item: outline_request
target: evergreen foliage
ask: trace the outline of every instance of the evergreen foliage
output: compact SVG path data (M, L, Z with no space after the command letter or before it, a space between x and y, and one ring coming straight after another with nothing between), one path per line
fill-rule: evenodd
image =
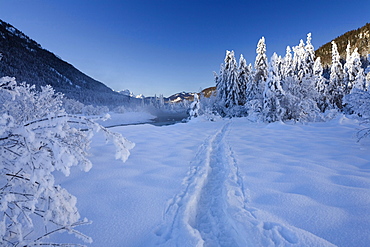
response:
M321 121L334 113L354 108L347 102L354 97L348 97L345 104L349 107L343 106L343 97L355 91L357 95L359 91L366 92L369 86L369 68L365 71L362 67L361 58L356 47L351 54L350 44L347 45L347 61L343 67L336 43L332 41L332 63L330 70L329 79L325 78L325 74L320 57L315 57L314 47L311 42L312 36L308 33L306 43L301 39L299 45L292 48L287 47L285 57L283 58L274 53L269 64L267 60L265 40L261 38L258 43L256 51L257 52L254 69L251 65L247 66L244 58L241 54L238 70L233 52L226 51L225 63L221 65L220 74L215 74L217 98L214 109L222 116L246 116L257 121L265 121L269 122L294 120L295 121Z
M350 31L338 37L333 40L338 46L338 51L342 60L347 60L347 48L349 42L352 47L357 47L363 63L363 67L366 67L368 65L368 61L366 59L367 55L370 54L370 23L366 23L363 27ZM321 57L323 67L329 67L333 58L331 57L332 47L331 42L328 42L315 51L316 57Z
M327 89L327 95L329 98L329 100L331 107L341 109L342 107L342 99L344 95L344 90L343 79L344 77L342 65L340 61L340 58L336 43L333 40L332 45L332 64L330 68L330 78L329 83Z

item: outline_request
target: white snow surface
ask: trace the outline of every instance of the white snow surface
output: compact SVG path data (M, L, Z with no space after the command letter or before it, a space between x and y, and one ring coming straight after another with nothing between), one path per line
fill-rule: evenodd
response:
M159 127L147 124L111 128L136 144L126 164L114 159L114 145L106 143L102 136L94 137L91 150L92 169L87 173L74 169L69 177L57 176L61 185L78 198L77 206L82 216L92 220L93 224L80 227L80 231L92 237L94 242L88 246L132 247L169 246L355 246L370 246L370 143L369 138L357 143L356 135L359 125L357 121L343 116L326 123L297 124L279 122L268 124L251 122L244 118L211 122L198 119L185 123ZM77 242L74 236L66 234L55 234L51 240L65 242Z

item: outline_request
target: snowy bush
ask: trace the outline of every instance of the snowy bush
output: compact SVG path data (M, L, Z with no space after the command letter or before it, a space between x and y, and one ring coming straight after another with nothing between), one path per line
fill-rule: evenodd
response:
M103 115L108 113L109 112L109 108L106 106L101 106L85 105L82 110L83 115L89 116L96 115Z
M73 99L64 98L62 99L63 105L63 107L67 113L72 114L82 114L83 109L85 105L82 103Z
M58 170L68 177L72 166L77 166L87 172L93 166L87 157L90 141L94 133L99 130L105 134L106 138L114 142L117 148L116 157L125 161L129 155L129 151L134 145L118 134L112 132L84 117L76 117L67 115L62 107L62 95L56 92L49 86L43 87L39 93L34 87L26 85L17 85L14 78L6 77L0 79L0 234L0 242L7 246L38 246L43 245L58 246L58 244L46 242L46 238L53 233L67 231L74 234L87 242L92 242L90 238L73 228L89 221L81 220L76 205L76 198L63 188L55 183L53 172Z
M351 93L345 96L343 101L352 112L362 117L363 119L362 125L363 124L369 126L370 122L370 92L368 91L361 90L354 88L351 92ZM359 131L358 134L359 139L361 139L370 135L370 127L366 127L365 128Z

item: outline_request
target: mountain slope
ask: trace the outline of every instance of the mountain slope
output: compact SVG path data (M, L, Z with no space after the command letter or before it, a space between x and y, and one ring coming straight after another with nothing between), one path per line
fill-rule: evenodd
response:
M66 97L78 100L85 104L106 105L118 105L128 101L128 97L117 93L102 83L93 79L81 72L70 64L62 60L52 53L42 48L39 44L11 25L1 20L0 21L0 53L3 55L0 63L0 76L8 76L15 77L18 82L25 82L28 84L35 84L38 89L41 86L50 85L58 92L62 92Z
M342 35L334 39L334 40L338 47L338 50L342 59L345 59L346 55L346 48L349 41L352 49L351 52L353 52L354 48L357 47L359 52L362 57L366 57L370 52L370 23L367 23L366 25L356 30L349 31ZM316 57L320 57L323 65L331 65L331 52L332 46L330 41L322 46L316 50Z

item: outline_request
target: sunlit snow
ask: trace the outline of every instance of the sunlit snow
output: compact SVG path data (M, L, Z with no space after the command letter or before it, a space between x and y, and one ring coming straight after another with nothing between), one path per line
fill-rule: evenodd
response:
M355 136L359 126L357 121L343 116L324 123L297 124L277 122L269 124L251 122L244 118L211 122L197 118L189 122L160 127L147 124L111 128L136 144L126 164L114 159L114 148L112 144L106 145L104 138L96 136L92 143L91 158L94 167L87 173L76 170L68 177L58 176L61 185L78 198L77 206L82 216L92 220L93 224L81 227L81 231L93 238L92 246L146 246L362 246L370 246L370 141L365 139L358 143ZM53 236L54 240L64 242L75 242L74 237L66 233Z

